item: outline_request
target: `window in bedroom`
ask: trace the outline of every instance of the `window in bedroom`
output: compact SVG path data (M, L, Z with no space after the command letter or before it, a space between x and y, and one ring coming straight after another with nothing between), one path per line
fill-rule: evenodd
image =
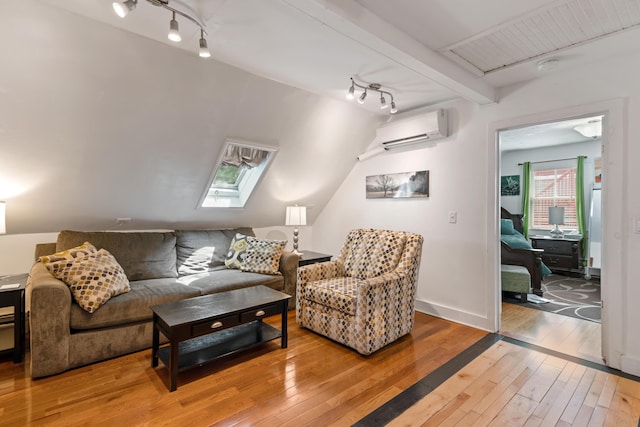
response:
M531 228L546 229L551 229L554 227L549 224L548 212L548 208L555 206L565 207L564 215L565 227L571 228L572 227L577 228L576 207L576 167L566 167L562 168L533 170L533 177L532 194L530 206L531 224Z
M265 147L239 141L227 140L222 150L222 154L215 167L209 184L201 202L201 207L243 207L251 195L269 165L277 150L275 148Z

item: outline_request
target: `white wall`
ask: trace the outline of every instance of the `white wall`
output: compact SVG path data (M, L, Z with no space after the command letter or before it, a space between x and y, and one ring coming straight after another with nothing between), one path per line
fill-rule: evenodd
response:
M495 134L488 131L498 123L530 118L530 123L551 119L555 110L559 114L586 104L600 104L611 99L622 98L621 116L609 129L612 145L604 148L611 154L603 168L605 175L603 186L608 182L616 184L607 189L609 217L605 218L608 244L606 257L613 268L606 280L612 287L608 319L609 339L613 357L608 358L610 365L640 375L640 341L636 327L640 322L640 312L634 307L640 299L640 287L636 285L638 275L633 266L640 257L640 234L633 233L630 226L633 218L640 218L640 193L635 189L640 180L640 143L640 122L634 118L640 115L640 86L636 83L640 70L640 54L625 58L616 58L575 71L559 72L526 84L520 84L504 89L500 103L481 108L462 101L445 106L453 113L452 136L433 145L425 145L409 152L391 152L357 164L314 223L314 250L337 253L349 229L360 227L374 227L409 230L422 234L425 239L417 293L417 309L488 330L495 330L494 302L497 291L497 186L499 175ZM364 180L367 175L415 170L430 169L431 193L428 200L366 200L364 193ZM448 224L448 210L458 211L458 224Z

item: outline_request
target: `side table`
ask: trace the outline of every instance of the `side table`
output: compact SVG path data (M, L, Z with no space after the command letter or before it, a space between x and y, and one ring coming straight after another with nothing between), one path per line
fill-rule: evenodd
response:
M315 252L306 250L301 252L299 260L299 266L314 264L316 263L330 261L332 256L331 255Z
M25 334L25 291L28 274L15 275L0 276L0 307L13 307L14 340L13 355L14 363L21 363L23 359L23 354Z

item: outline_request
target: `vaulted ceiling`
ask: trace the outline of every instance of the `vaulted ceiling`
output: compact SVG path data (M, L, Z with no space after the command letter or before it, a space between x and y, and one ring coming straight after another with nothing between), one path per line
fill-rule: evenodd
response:
M201 20L213 59L205 60L196 55L201 29L178 15L183 42L176 44L166 39L171 13L147 0L139 0L136 8L124 20L114 15L110 0L24 0L0 3L0 49L3 53L0 82L0 199L7 200L7 228L9 233L56 231L64 228L99 229L138 229L248 225L263 227L283 224L285 205L296 203L310 206L310 224L356 163L356 158L374 139L376 126L390 117L373 96L361 105L344 99L352 77L362 84L377 83L393 94L400 114L462 98L479 105L500 102L501 88L572 67L580 67L640 48L637 42L639 0L531 0L523 3L510 0L393 0L169 0L169 5ZM225 138L236 138L279 149L255 196L242 210L204 209L197 207ZM568 39L552 29L560 25L574 32ZM554 59L555 70L537 65L544 59ZM133 218L126 228L115 223L120 217ZM511 45L502 46L507 33ZM583 23L593 32L580 31Z

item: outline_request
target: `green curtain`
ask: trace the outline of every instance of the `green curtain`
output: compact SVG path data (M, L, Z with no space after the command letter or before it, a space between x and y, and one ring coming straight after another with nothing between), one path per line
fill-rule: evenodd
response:
M528 238L529 222L530 195L531 173L531 166L530 162L524 162L523 165L523 173L522 196L522 202L523 224L523 233L526 238Z
M587 263L587 258L588 237L586 234L587 228L586 224L585 211L584 188L584 156L578 156L577 159L576 184L576 212L579 234L583 236L582 249L582 263L585 267Z

